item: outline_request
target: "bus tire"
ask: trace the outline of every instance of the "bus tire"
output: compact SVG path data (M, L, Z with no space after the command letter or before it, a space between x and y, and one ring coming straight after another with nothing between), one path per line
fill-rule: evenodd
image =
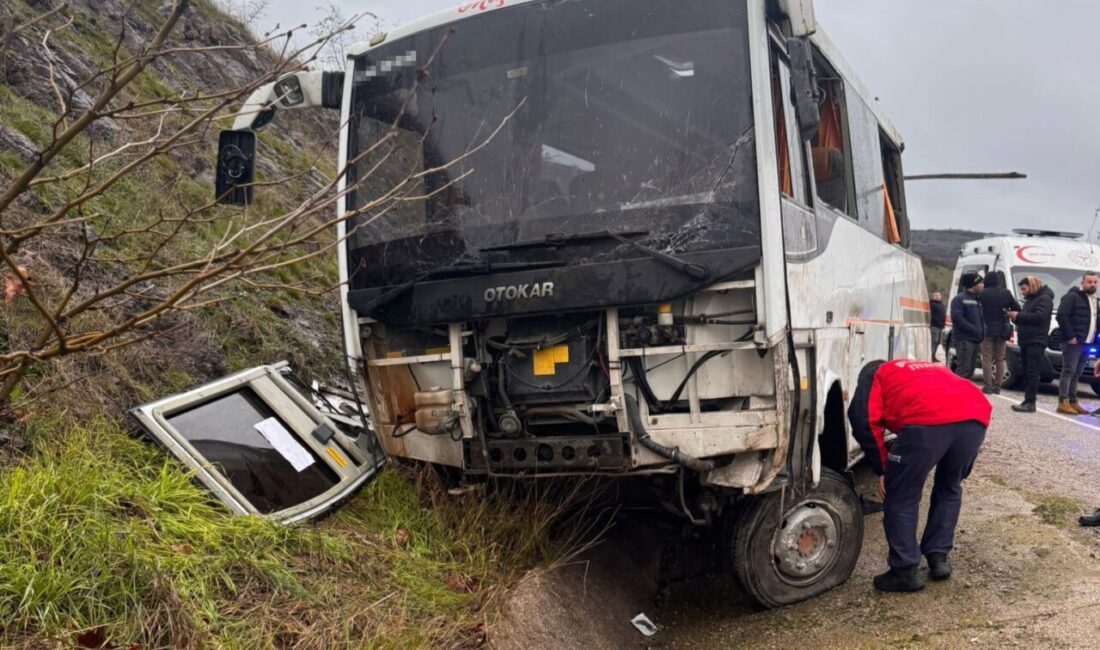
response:
M729 551L733 569L742 587L763 607L772 608L793 604L819 595L847 581L851 575L862 549L864 522L861 501L850 482L834 471L822 467L819 485L803 494L787 491L786 512L780 513L782 493L774 492L743 502L734 517L729 537Z

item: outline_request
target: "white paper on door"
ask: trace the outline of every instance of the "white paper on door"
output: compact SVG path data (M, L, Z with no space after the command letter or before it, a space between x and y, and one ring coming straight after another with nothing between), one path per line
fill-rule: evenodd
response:
M316 462L313 457L276 418L272 417L255 424L254 427L299 473Z

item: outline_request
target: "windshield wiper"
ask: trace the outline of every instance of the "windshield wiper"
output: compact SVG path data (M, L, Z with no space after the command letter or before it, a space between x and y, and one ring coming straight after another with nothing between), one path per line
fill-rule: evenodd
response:
M705 266L685 261L673 255L664 253L636 242L629 238L650 234L646 231L627 231L619 233L606 230L592 232L571 234L551 233L540 239L523 241L480 249L483 252L512 250L526 248L555 247L574 242L607 239L615 240L630 247L698 280L709 280L712 272Z
M385 305L400 297L422 282L433 279L440 279L447 276L458 277L469 275L483 275L491 273L557 267L565 264L559 261L523 262L509 262L499 263L482 261L473 263L448 266L423 272L411 280L386 290L364 305L360 309L366 313Z

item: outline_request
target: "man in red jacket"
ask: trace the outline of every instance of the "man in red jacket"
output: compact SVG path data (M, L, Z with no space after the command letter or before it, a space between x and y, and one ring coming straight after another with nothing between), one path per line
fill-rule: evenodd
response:
M990 422L991 406L978 387L939 364L909 360L873 361L862 369L848 413L853 432L875 473L880 477L879 490L884 499L884 526L889 549L889 571L876 577L873 584L881 591L917 591L925 586L925 578L919 573L920 555L927 556L931 578L943 581L951 576L951 565L947 557L953 546L954 534L960 512L962 492L961 481L968 478ZM928 519L920 546L916 540L919 505L925 483L932 468L936 468ZM885 441L886 429L898 436L888 451Z

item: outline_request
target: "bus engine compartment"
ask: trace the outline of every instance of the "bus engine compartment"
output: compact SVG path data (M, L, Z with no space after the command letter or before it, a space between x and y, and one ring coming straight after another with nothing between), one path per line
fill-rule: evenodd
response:
M360 331L371 411L383 445L391 455L462 467L468 474L525 475L542 472L620 473L672 467L683 460L660 450L674 450L690 458L717 458L719 462L701 466L708 471L729 465L735 454L776 448L779 436L776 383L778 351L760 340L753 279L718 283L693 295L667 303L575 313L506 317L436 326L397 326L361 318ZM786 361L780 361L781 377L787 377Z

